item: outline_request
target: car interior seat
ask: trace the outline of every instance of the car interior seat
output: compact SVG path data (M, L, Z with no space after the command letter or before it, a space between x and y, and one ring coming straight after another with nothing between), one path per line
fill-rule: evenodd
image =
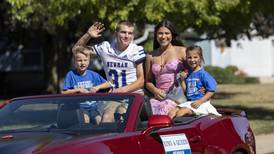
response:
M143 121L148 121L149 117L152 115L152 111L150 103L149 99L150 101L150 98L146 96L145 95L144 100L140 113L140 120Z
M79 104L75 103L64 103L66 104L61 104L61 105L58 110L57 115L57 124L58 128L65 129L70 127L74 125L77 125L84 124L84 110L79 108Z
M149 101L150 99L149 97L145 95L145 96L141 109L139 113L139 116L136 127L136 130L140 130L146 127L147 127L147 123L149 118L152 114L152 111L151 106Z

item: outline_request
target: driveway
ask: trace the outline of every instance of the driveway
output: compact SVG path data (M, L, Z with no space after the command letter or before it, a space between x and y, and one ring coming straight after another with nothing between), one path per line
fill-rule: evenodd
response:
M262 134L264 135L255 136L256 144L256 146L257 154L274 154L274 134Z

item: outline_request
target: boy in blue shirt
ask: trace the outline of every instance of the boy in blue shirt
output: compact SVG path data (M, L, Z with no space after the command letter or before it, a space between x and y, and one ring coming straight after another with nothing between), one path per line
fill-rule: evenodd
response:
M65 94L78 93L89 93L94 92L94 93L100 90L101 89L106 89L112 87L110 83L108 82L101 76L97 73L88 69L89 64L90 60L90 49L83 47L76 47L78 48L74 49L73 56L73 60L75 69L68 72L65 77L63 89L61 93ZM91 115L91 116L95 116L96 123L98 124L101 120L100 111L101 113L102 106L97 103L91 102L85 102L80 104L80 107L86 109L95 109L95 115ZM85 120L88 122L89 120L90 119Z
M73 56L73 60L75 69L68 72L65 78L62 92L63 94L74 93L83 93L96 92L101 89L106 89L111 87L111 84L108 82L101 76L97 73L88 69L89 64L90 60L90 52L88 48L82 47L77 47L74 51Z

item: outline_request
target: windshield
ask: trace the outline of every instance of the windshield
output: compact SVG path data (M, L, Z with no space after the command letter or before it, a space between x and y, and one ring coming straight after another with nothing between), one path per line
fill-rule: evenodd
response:
M64 96L43 98L39 98L15 100L10 103L0 110L0 131L5 131L34 130L60 130L87 131L94 130L90 132L123 132L126 123L128 115L134 96L105 96Z

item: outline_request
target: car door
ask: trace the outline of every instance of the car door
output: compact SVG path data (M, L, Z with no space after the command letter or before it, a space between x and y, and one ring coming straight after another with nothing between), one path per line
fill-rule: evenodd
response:
M198 128L195 128L196 124L184 123L179 123L175 124L171 121L169 117L164 115L154 115L149 118L146 127L142 130L138 139L142 153L147 154L172 153L181 153L188 154L192 153L193 154L204 153L205 144L202 141L202 135Z
M176 121L172 121L168 116L164 115L152 115L150 106L147 101L142 103L142 107L139 114L139 120L136 126L137 126L136 130L140 130L141 132L139 136L138 135L138 140L142 153L146 154L152 154L167 153L171 152L176 151L176 153L190 153L190 151L193 153L203 153L203 146L201 136L195 127L196 126L191 124L187 124L184 122L192 119L181 119Z

